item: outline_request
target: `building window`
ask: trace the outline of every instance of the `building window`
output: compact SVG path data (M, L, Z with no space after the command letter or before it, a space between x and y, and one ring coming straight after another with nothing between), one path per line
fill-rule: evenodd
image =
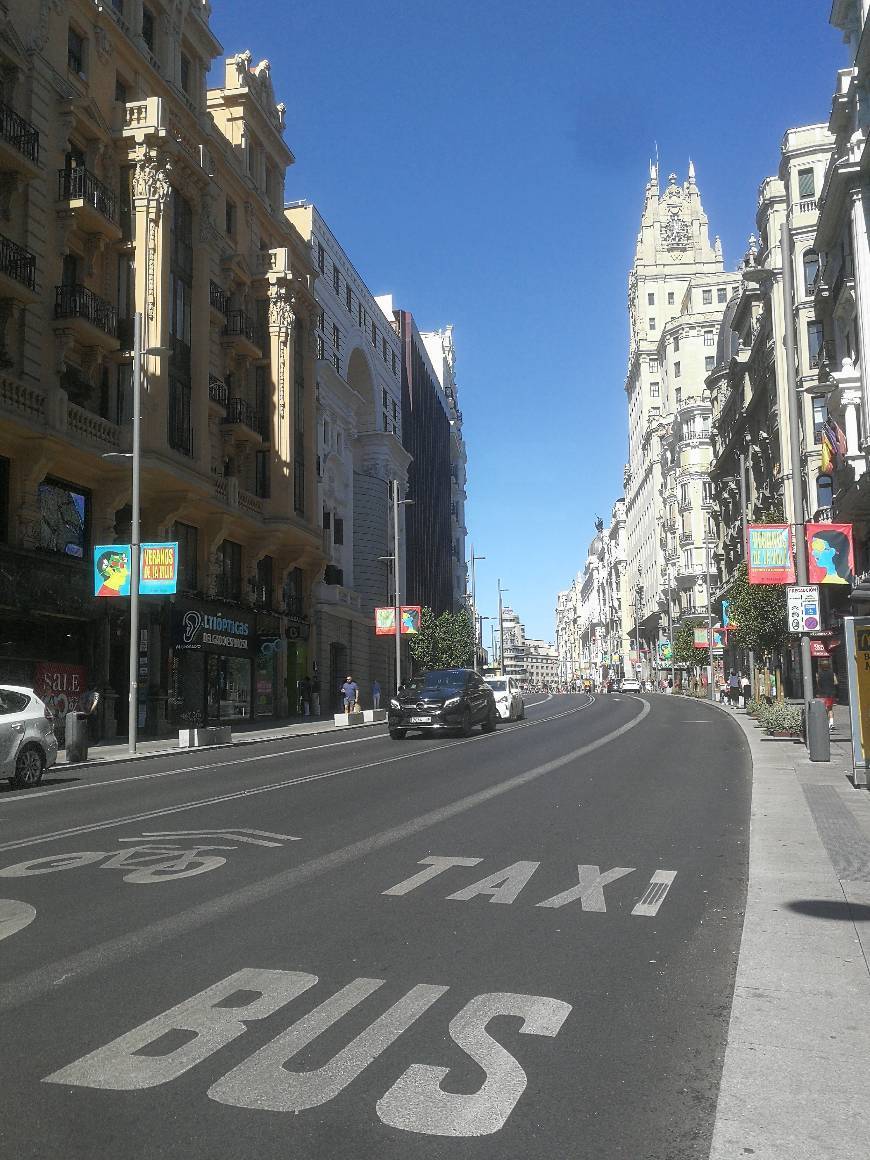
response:
M675 378L681 378L681 365L680 361L675 361L673 365L673 373Z
M180 79L181 87L185 94L190 95L191 63L189 58L184 53L180 53Z
M126 104L128 90L126 84L118 73L116 73L115 90L114 98L116 103Z
M38 500L40 516L40 545L42 549L78 559L83 559L87 548L88 530L90 514L90 497L84 490L57 480L47 479L38 485Z
M659 365L658 358L652 355L649 360L649 371L652 373L657 373L659 369Z
M667 293L667 304L671 306L675 304L675 295L673 291Z
M809 361L810 367L815 368L819 366L822 360L824 349L823 324L818 321L812 320L807 323L807 338Z
M686 548L683 552L683 561L685 569L688 572L692 570L693 564L693 552L691 548Z
M813 250L808 250L804 253L803 260L804 287L806 296L811 296L814 292L819 270L819 258L817 253Z
M715 344L715 333L713 329L705 329L703 336L703 345L706 347L713 347Z
M304 358L303 353L305 337L301 322L297 321L295 328L294 355L294 475L293 479L294 495L294 511L298 514L304 516L305 510L305 395ZM334 360L338 360L337 353Z
M680 339L678 335L675 335L673 339L673 353L675 354L679 352L680 348Z
M648 306L655 306L655 293L648 293Z
M235 232L236 212L234 203L230 200L226 198L225 207L225 232L228 237L234 236Z
M812 410L813 420L814 442L817 445L821 444L822 438L822 430L828 418L828 411L826 398L823 396L816 396L812 398Z
M332 343L336 351L340 350L340 333L337 324L333 323L332 328Z
M316 355L318 359L324 359L324 337L320 334L316 334Z
M350 284L346 284L345 289L345 295L346 307L349 313L352 311L352 290Z
M714 369L714 365L715 361L714 356L705 356L705 371L709 373Z
M681 387L676 387L674 391L674 397L675 405L679 405L681 402Z
M361 302L358 302L358 326L363 329L364 323L364 312L363 307Z
M656 330L656 321L655 317L650 316L648 319L648 328L651 332Z
M338 546L343 546L343 518L336 516L334 520L333 535L333 543Z
M702 305L712 305L712 289L702 289Z
M182 591L195 591L198 587L198 528L182 522L175 522L173 529L173 538L178 542L178 588Z
M397 373L397 360L396 356L395 351L390 352L392 356L391 360L392 368L392 372L395 376Z
M256 565L255 598L256 602L266 609L271 610L273 603L273 558L267 554L259 560Z
M325 252L322 244L318 239L317 244L317 262L318 268L321 273L324 272L325 266Z
M85 45L84 38L71 25L68 30L68 66L69 70L77 74L84 74L85 52Z
M816 482L817 496L817 508L829 508L832 506L833 494L833 481L831 475L827 474L820 474L817 478Z
M717 303L722 304L726 303L727 299L727 288L721 287L717 289Z
M650 383L650 396L654 398L660 397L660 384L657 380Z
M325 316L324 311L321 307L318 312L318 321L317 325L319 330L325 334Z
M815 191L814 172L813 168L798 169L798 196L800 200L815 198Z
M148 8L143 5L142 14L142 37L149 51L153 54L154 50L155 38L154 39L155 26L154 13Z
M333 287L336 294L340 293L340 277L339 270L336 264L333 263L332 275Z
M241 561L242 549L240 544L229 540L224 540L219 547L217 553L217 572L216 576L217 596L230 600L241 600Z
M388 356L388 347L386 338L382 336L382 356L385 363L387 362Z
M377 330L375 322L373 320L371 327L371 338L372 344L377 350Z

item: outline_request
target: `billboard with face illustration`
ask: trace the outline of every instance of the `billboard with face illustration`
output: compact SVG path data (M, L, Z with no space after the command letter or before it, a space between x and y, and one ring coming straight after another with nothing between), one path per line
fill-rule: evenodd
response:
M854 581L854 550L851 524L826 524L806 523L806 534L808 570L808 579L811 584L848 585Z

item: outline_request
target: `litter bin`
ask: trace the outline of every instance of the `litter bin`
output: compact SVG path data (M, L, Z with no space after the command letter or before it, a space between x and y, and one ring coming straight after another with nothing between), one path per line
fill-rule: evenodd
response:
M88 759L88 727L89 713L74 710L67 713L65 720L65 742L66 758L68 763L82 762Z
M830 762L830 734L828 722L827 710L823 700L816 698L809 703L809 710L807 724L807 744L810 761Z

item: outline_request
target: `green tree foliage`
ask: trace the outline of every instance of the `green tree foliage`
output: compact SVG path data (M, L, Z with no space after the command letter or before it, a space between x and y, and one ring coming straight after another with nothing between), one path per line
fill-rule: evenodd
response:
M741 648L754 650L758 655L782 651L788 641L786 589L784 585L761 585L748 583L747 567L744 561L739 565L736 578L729 591L729 620L735 626L731 635L734 642Z
M695 666L705 661L706 654L702 650L694 648L694 631L695 623L686 621L680 627L675 637L674 644L674 658L675 662L682 665Z
M446 611L437 617L429 607L423 607L420 633L409 638L409 650L417 670L457 667L472 667L474 650L474 634L471 616L467 609L454 612Z

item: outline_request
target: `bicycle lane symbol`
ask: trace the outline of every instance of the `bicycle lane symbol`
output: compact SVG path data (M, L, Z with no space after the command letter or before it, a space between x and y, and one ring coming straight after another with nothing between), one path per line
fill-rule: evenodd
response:
M123 843L133 843L125 848L114 850L80 851L50 855L18 863L0 869L0 878L32 877L93 866L103 869L123 871L124 882L149 885L168 882L195 876L218 869L226 863L228 857L216 851L235 851L241 843L273 848L282 846L284 842L302 840L294 836L249 829L228 830L148 832L137 838L119 839ZM199 842L199 837L224 837L235 840L236 844ZM176 840L184 838L195 839L189 846ZM141 838L162 840L144 842Z

